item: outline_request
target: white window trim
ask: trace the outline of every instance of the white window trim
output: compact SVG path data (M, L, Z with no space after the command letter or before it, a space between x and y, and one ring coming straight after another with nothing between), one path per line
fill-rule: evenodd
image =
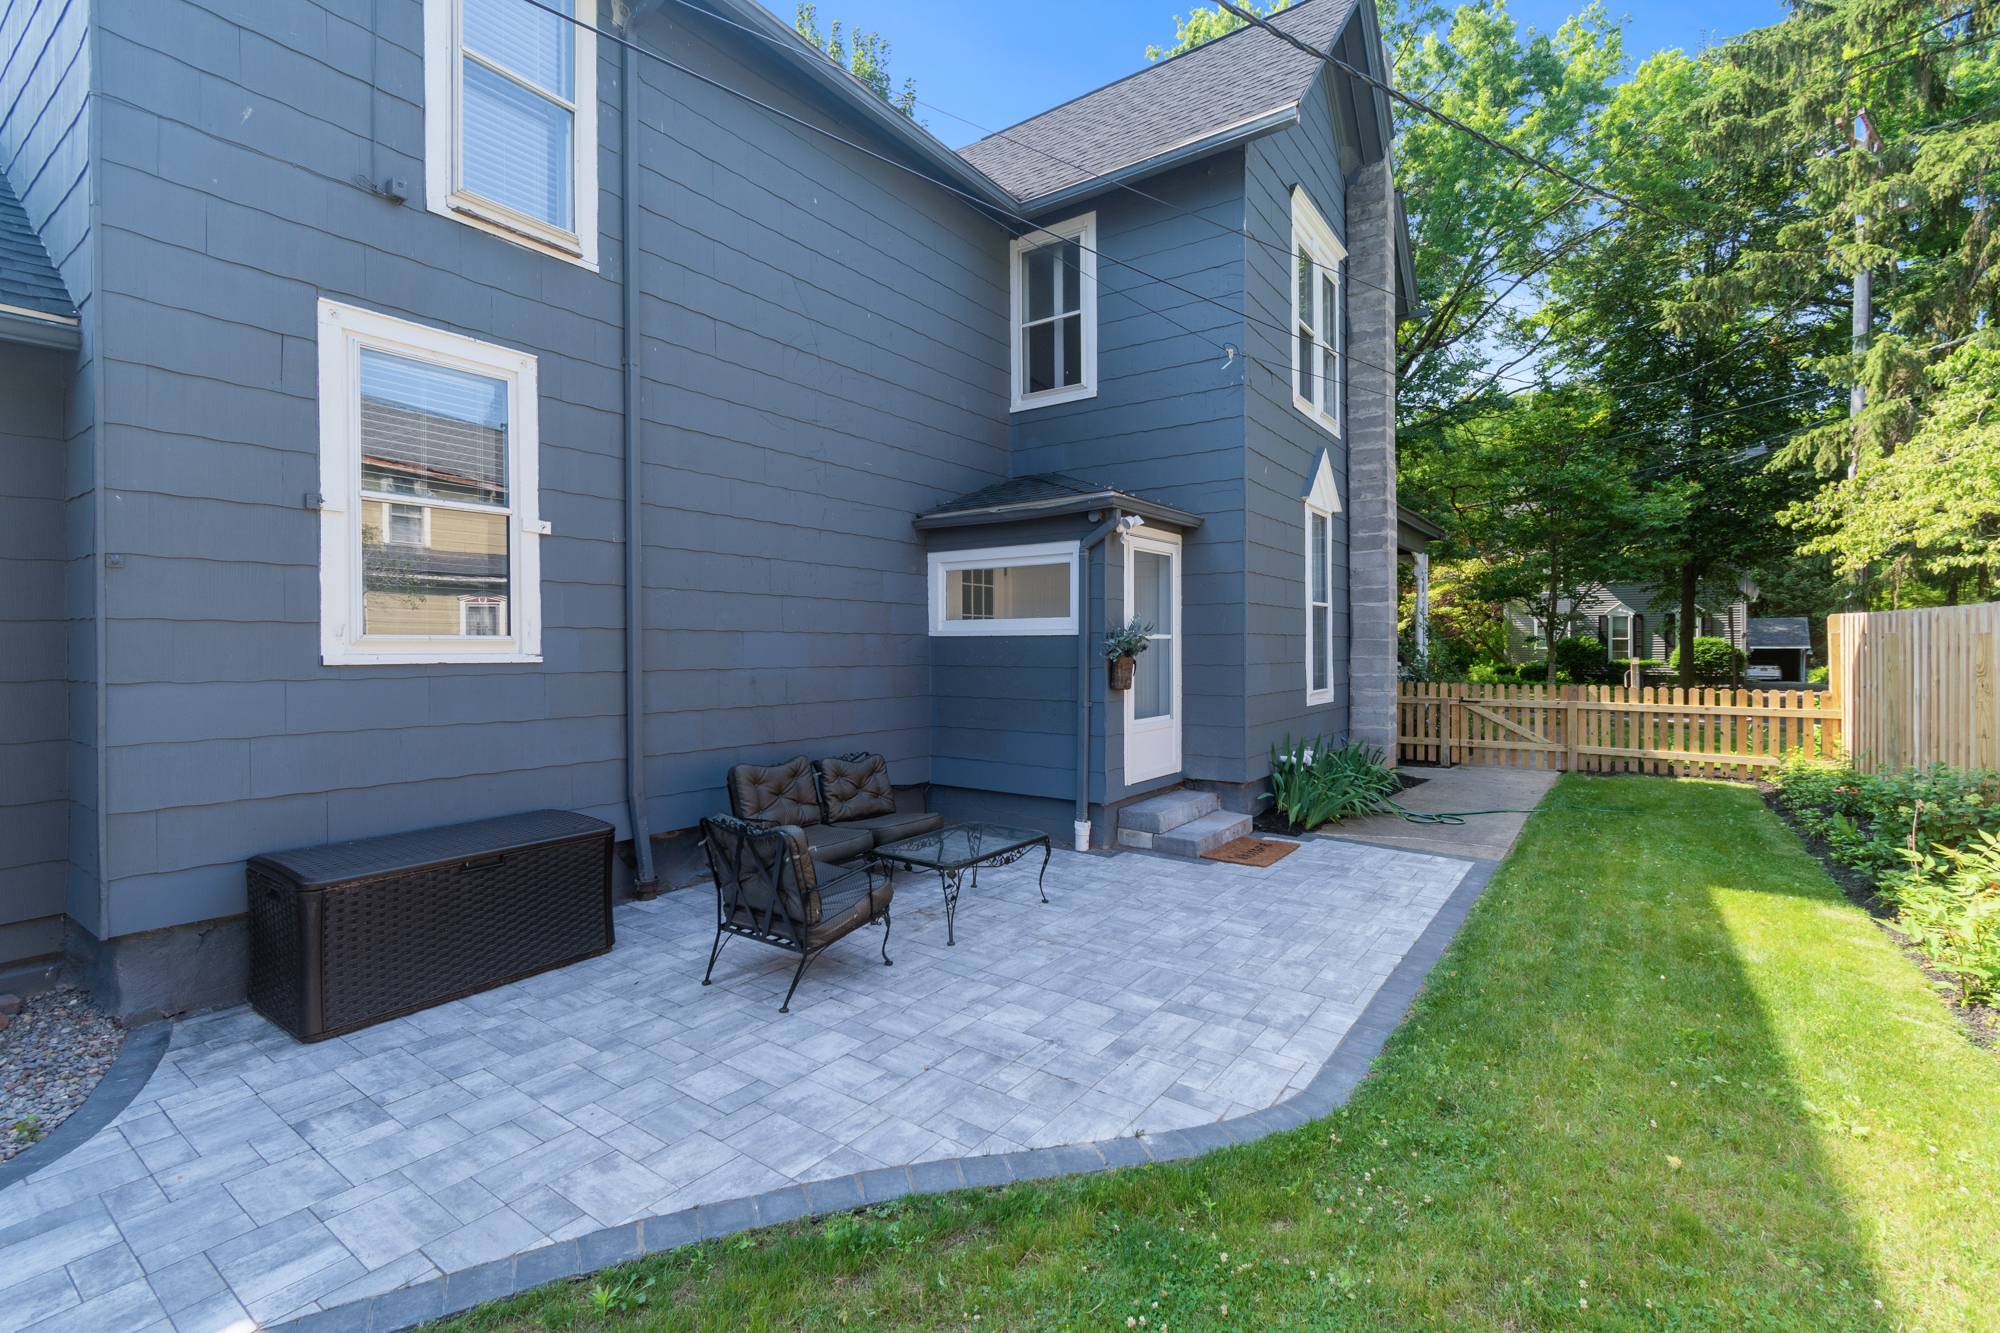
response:
M324 299L317 304L320 402L321 604L322 662L327 665L422 664L452 662L531 663L542 661L538 538L550 530L538 517L538 402L536 357ZM362 635L362 517L359 430L359 352L368 347L508 381L510 537L508 618L511 635L492 637Z
M599 271L598 246L597 60L594 33L586 26L574 24L575 89L571 168L573 232L555 227L496 202L458 188L462 70L458 38L462 0L423 0L425 36L424 65L425 95L426 198L429 211L593 271ZM580 0L579 9L594 12L593 0Z
M1331 412L1323 409L1297 393L1300 371L1298 329L1301 323L1296 256L1301 247L1311 254L1317 269L1312 289L1315 294L1320 290L1317 270L1325 270L1344 296L1341 267L1348 253L1302 189L1295 186L1292 192L1293 247L1287 257L1287 281L1291 319L1287 333L1292 371L1290 384L1295 408L1337 437L1343 435L1340 398L1346 377L1344 327L1339 308L1345 301L1339 298L1329 319L1332 329L1331 352L1336 358L1338 373L1334 384L1327 387L1327 396L1333 400Z
M1012 241L1009 254L1011 411L1018 412L1096 397L1097 391L1097 292L1096 215L1092 211ZM1081 382L1077 385L1029 394L1025 392L1026 369L1022 357L1023 300L1020 257L1025 250L1059 240L1070 240L1079 243L1079 305L1083 341Z
M1075 635L1078 631L1079 585L1078 541L1061 542L933 553L928 556L929 633L933 636L949 637L1038 636ZM945 578L949 571L976 568L998 568L1058 563L1067 562L1070 584L1070 616L997 620L950 620L946 618Z
M1310 483L1303 499L1302 546L1302 600L1305 628L1303 665L1308 706L1332 703L1336 698L1333 619L1331 612L1334 583L1335 546L1331 518L1342 510L1329 452L1321 449L1315 462ZM1312 519L1315 514L1326 517L1328 524L1327 560L1328 622L1328 688L1319 691L1312 686L1313 676Z

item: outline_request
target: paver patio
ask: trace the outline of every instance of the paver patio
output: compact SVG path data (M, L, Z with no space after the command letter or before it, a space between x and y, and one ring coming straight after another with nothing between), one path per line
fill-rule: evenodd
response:
M1152 856L1054 853L1045 907L1033 889L1038 859L983 873L958 907L958 947L947 949L935 877L899 873L887 969L874 930L853 935L810 968L788 1015L776 1013L795 960L741 940L725 945L711 988L699 984L713 934L713 891L704 886L617 908L618 947L610 955L316 1045L300 1045L245 1007L181 1022L158 1069L130 1107L86 1144L0 1196L0 1329L221 1333L282 1321L641 1218L877 1168L1185 1128L1268 1108L1307 1084L1470 867L1460 860L1317 838L1266 870Z

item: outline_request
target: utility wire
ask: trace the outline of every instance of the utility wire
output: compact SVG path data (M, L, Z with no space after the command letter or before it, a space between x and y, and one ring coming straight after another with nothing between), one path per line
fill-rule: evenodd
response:
M1266 30L1305 54L1342 70L1352 77L1377 88L1391 98L1509 155L1530 166L1560 178L1590 194L1628 209L1647 214L1675 226L1697 231L1701 230L1598 185L1591 184L1566 171L1489 136L1327 53L1322 52L1251 11L1245 10L1227 0L1216 0L1220 6L1247 22Z

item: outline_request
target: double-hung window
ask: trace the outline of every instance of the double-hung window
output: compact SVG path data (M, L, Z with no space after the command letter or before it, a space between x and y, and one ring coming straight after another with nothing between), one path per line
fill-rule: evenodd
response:
M536 360L532 356L325 300L319 303L321 602L322 661L329 664L540 660L539 536L549 531L536 515Z
M1328 450L1319 451L1304 497L1304 568L1307 704L1330 703L1334 697L1335 624L1332 612L1334 608L1336 546L1333 516L1342 510Z
M934 636L1068 635L1077 633L1078 545L1073 541L930 554L929 559L930 633Z
M1014 241L1011 248L1011 299L1013 311L1013 411L1022 410L1096 395L1096 285L1095 214L1087 214Z
M542 0L543 7L520 0L425 0L427 200L430 210L593 267L597 264L595 37L569 20L577 0Z
M1346 251L1301 189L1293 192L1292 370L1295 406L1338 436L1342 432L1345 394L1345 308L1343 278Z

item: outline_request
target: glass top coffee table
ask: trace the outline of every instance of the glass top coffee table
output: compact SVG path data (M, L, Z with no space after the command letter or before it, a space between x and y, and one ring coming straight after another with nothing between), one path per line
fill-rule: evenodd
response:
M1007 865L1022 859L1038 844L1045 853L1037 882L1043 904L1048 902L1043 884L1052 848L1050 836L1036 830L986 823L960 824L877 848L872 853L875 857L915 867L936 870L940 875L946 910L948 945L956 944L953 934L955 911L963 878L970 872L971 886L976 889L978 867Z

